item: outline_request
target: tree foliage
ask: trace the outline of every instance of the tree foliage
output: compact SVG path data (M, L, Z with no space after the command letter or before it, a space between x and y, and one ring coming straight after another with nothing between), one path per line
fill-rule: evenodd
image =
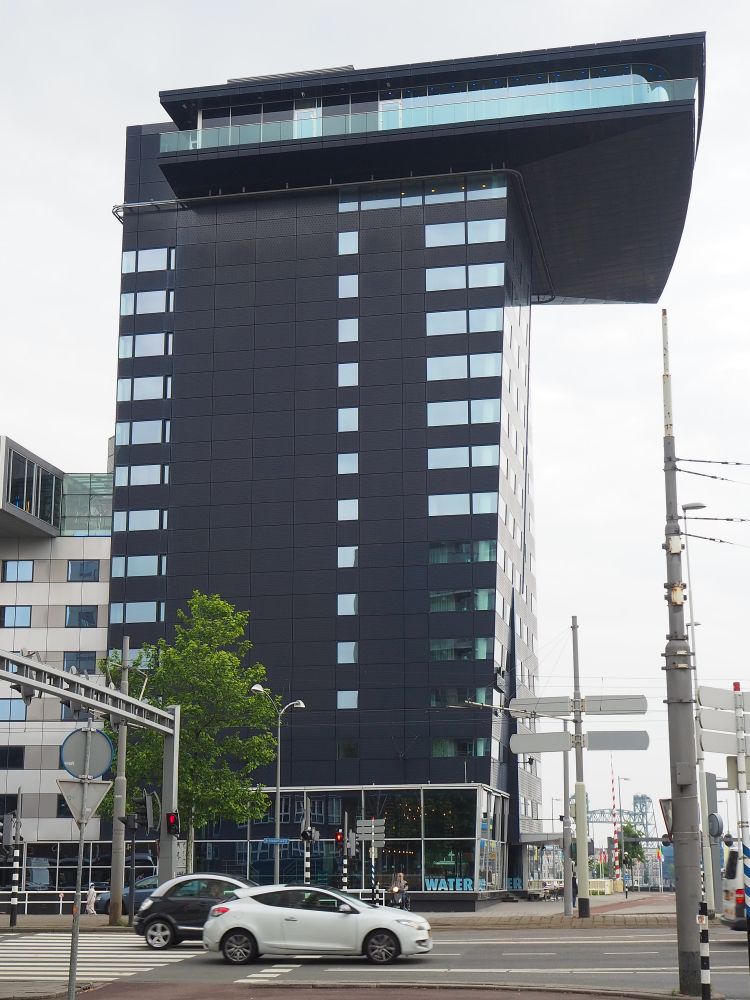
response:
M631 822L625 821L622 828L623 840L624 842L622 863L630 868L636 861L645 862L645 855L643 845L641 839L643 835Z
M275 740L271 733L277 719L270 699L251 695L251 686L265 681L266 673L262 663L247 663L252 644L246 637L249 612L238 611L221 597L194 591L186 612L180 609L172 645L163 640L143 649L138 666L148 677L143 699L163 709L179 704L181 711L178 806L184 828L188 834L188 859L192 857L194 831L219 818L242 822L264 815L269 800L256 784L255 769L274 760ZM129 800L139 787L161 787L163 740L158 733L128 727L127 770ZM119 663L110 661L111 682L118 680ZM137 695L142 684L130 689Z

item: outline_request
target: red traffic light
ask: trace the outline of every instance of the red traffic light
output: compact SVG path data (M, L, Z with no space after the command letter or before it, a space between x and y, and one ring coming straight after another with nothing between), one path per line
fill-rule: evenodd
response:
M338 829L335 834L335 845L339 846L343 845L344 841L344 834L342 829Z
M175 811L166 813L166 823L167 833L172 836L179 836L180 830L179 813Z

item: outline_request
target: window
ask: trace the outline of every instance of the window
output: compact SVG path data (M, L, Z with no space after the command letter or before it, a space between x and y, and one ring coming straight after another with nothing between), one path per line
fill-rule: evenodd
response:
M486 687L459 687L450 686L430 689L430 703L432 708L443 708L455 705L464 705L466 701L473 701L483 705L488 704Z
M144 510L116 511L113 515L113 531L159 530L161 526L166 529L167 510L150 509Z
M462 661L492 659L493 637L474 637L472 638L435 638L429 640L429 659L433 662Z
M358 318L338 319L338 342L354 342L358 341Z
M358 254L358 231L348 231L338 233L338 251L339 255Z
M500 417L500 400L496 398L494 399L475 399L471 400L471 424L488 423L499 423Z
M460 401L434 402L427 404L427 427L469 424L469 405L467 400L458 400Z
M489 740L485 738L467 739L449 738L432 739L431 755L433 758L458 757L480 757L487 756L489 751Z
M96 672L96 653L93 651L69 651L64 653L64 660L63 669L81 674L92 674Z
M74 606L70 605L66 606L65 619L65 628L95 628L97 625L97 606Z
M130 316L134 314L135 294L131 292L121 293L120 314L122 316Z
M137 293L136 298L136 306L135 311L137 315L171 312L173 305L173 291L164 289L162 290L142 291Z
M447 380L467 377L467 359L465 355L459 355L457 356L429 357L426 359L427 381Z
M136 273L136 266L137 252L133 250L129 251L123 251L121 262L121 274Z
M440 311L426 314L426 336L434 336L456 334L462 334L467 332L466 310Z
M462 590L460 591L431 591L429 594L429 612L461 612L473 610L473 592L470 590Z
M115 429L115 446L127 446L130 442L130 422L117 422Z
M449 223L425 225L425 247L435 247L461 245L465 244L466 240L465 222Z
M2 582L32 582L33 578L33 560L3 560L2 565Z
M428 449L428 469L461 468L469 467L469 447L452 447L450 448L432 448Z
M350 275L340 275L338 279L338 298L352 298L358 296L358 274L352 274Z
M337 564L338 568L349 568L358 566L358 546L339 546L337 549Z
M354 386L358 385L358 363L344 363L338 364L338 387Z
M25 746L19 746L14 745L10 746L0 746L0 770L19 770L24 768L25 750Z
M113 556L111 563L111 576L116 577L158 576L166 574L166 555L139 555L126 557L122 556Z
M481 445L479 446L472 446L471 451L471 463L473 467L496 466L499 464L499 446L495 445Z
M172 335L163 333L153 333L151 334L126 335L119 337L119 357L124 358L172 355Z
M354 520L358 519L358 499L337 500L337 518L339 521Z
M339 690L337 693L337 709L358 709L358 690Z
M137 623L160 622L164 621L164 602L147 602L114 603L110 604L110 622L115 624L126 623Z
M337 594L337 615L342 616L349 616L358 614L358 595L354 593Z
M462 289L466 287L466 266L457 266L430 268L426 268L426 292L434 291L457 289Z
M132 399L135 401L167 398L171 398L171 378L162 376L149 376L147 377L137 377L132 380Z
M469 310L469 333L482 332L500 332L503 328L503 310L499 308L485 308L481 309L473 309Z
M114 486L128 486L159 485L163 483L168 483L169 475L169 465L137 465L133 466L116 466L115 471Z
M358 659L358 643L353 641L341 641L337 643L337 664L349 664L356 663Z
M338 408L337 423L337 428L339 432L350 432L358 430L358 407Z
M497 514L498 508L498 498L496 493L482 492L484 493L472 493L472 513L477 514L487 513L492 514Z
M342 453L337 456L338 461L337 470L339 475L352 474L358 473L358 453Z
M15 721L25 721L26 717L26 709L27 707L22 698L0 698L0 722Z
M468 266L468 287L472 288L502 286L504 282L504 263L489 263L487 264L476 264Z
M31 606L0 606L0 627L7 628L31 628Z
M429 550L429 564L465 563L491 561L496 561L497 542L494 538L489 540L463 541L443 541L430 543Z
M469 369L471 378L487 377L501 377L501 357L500 353L488 353L484 354L471 355L469 359Z
M149 444L158 444L169 441L170 435L170 421L156 420L151 420L147 421L133 421L130 427L131 445Z
M477 244L493 242L501 242L505 240L506 226L506 219L490 219L486 220L478 220L468 222L468 244Z
M428 496L428 516L462 515L469 514L471 511L469 494L441 494Z
M359 744L357 741L345 740L337 741L337 760L350 759L359 759Z
M499 175L482 175L468 178L468 183L467 200L483 200L497 198L505 198L507 194L507 187L503 176Z
M100 565L99 560L85 560L68 560L67 578L68 582L99 582Z
M449 202L464 202L464 178L457 177L443 180L434 180L425 185L424 200L425 204L439 204Z
M138 260L137 267L139 272L144 272L170 269L173 264L170 260L170 250L166 248L159 248L157 249L147 249L138 251Z

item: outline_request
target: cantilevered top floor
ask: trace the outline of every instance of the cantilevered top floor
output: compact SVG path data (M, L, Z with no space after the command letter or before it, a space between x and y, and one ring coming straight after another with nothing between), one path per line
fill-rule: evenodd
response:
M504 168L528 210L537 238L534 291L537 298L570 301L652 302L658 300L670 272L685 221L703 106L705 35L685 35L355 71L350 67L230 81L222 85L163 92L160 100L175 124L159 137L158 164L179 199L392 180Z

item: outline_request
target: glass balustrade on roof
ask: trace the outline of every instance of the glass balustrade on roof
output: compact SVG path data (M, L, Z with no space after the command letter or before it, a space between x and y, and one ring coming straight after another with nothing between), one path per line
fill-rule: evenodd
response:
M310 108L307 100L304 108L291 107L285 120L264 120L246 124L230 124L217 127L160 134L160 152L166 153L314 138L370 134L397 130L472 123L578 111L582 111L696 99L697 79L648 81L638 76L620 78L624 83L600 78L536 86L504 87L482 92L468 90L428 97L410 97L406 91L399 97L380 96L376 110L330 115L322 107ZM263 117L259 107L257 117Z

